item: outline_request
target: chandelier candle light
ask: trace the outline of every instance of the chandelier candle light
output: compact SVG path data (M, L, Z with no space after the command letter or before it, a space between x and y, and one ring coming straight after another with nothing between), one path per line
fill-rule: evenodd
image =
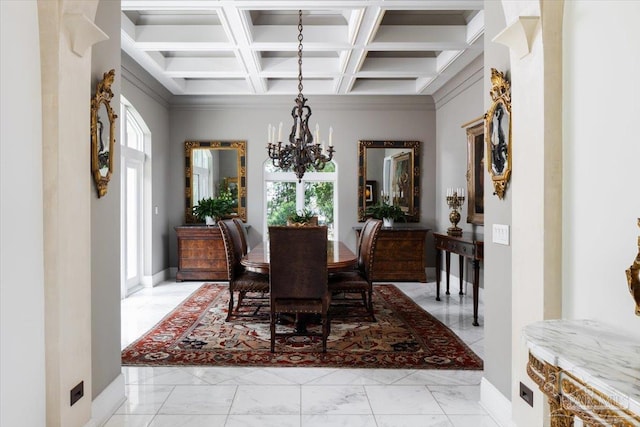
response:
M308 124L312 109L306 105L307 99L303 96L302 71L302 53L303 47L302 42L303 38L302 31L302 10L299 10L298 39L298 95L291 113L293 121L289 138L289 144L282 146L282 121L278 127L278 138L276 144L275 137L276 127L268 124L268 143L267 148L269 156L272 160L274 167L287 171L293 170L300 183L306 171L311 167L316 170L322 170L327 162L332 160L334 150L332 140L333 129L329 127L329 148L325 150L324 144L320 144L319 124L316 123L315 134L316 144Z
M452 210L449 216L450 221L453 225L447 229L447 234L453 236L462 236L462 229L457 226L461 218L459 210L462 206L465 200L463 194L464 188L458 188L454 189L448 187L447 192L446 200L448 205Z

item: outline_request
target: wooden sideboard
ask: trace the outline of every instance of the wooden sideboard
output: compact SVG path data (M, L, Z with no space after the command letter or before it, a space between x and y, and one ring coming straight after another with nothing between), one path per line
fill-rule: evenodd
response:
M178 282L186 280L228 280L228 276L225 250L220 229L216 226L180 226L175 227L178 245L178 271L175 278Z
M383 227L379 234L374 254L373 275L373 281L415 281L426 282L426 266L425 253L426 235L430 229L412 226L396 225L392 227ZM358 236L362 227L354 227Z

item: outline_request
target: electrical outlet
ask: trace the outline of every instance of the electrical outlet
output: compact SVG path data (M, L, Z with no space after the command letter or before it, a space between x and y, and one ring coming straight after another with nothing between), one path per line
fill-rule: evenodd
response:
M509 246L509 225L493 224L492 241L495 243Z
M70 394L70 406L72 406L79 400L83 397L84 393L84 384L82 380L78 385L71 389Z
M533 393L531 389L526 386L521 382L520 383L520 397L532 407L533 407Z

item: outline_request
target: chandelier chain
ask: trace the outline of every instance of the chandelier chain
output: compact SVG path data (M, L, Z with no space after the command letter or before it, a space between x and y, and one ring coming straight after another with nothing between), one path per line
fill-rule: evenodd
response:
M298 39L299 43L298 48L298 71L299 69L298 78L298 87L299 93L298 95L301 99L303 96L302 92L303 90L303 86L302 79L303 81L302 70L302 59L303 43L302 45L303 37L302 12L302 10L299 10L299 15L298 32L299 30Z

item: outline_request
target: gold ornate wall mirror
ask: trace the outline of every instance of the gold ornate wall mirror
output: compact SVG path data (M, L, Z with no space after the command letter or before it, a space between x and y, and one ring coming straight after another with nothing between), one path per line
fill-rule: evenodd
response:
M494 193L502 200L510 177L512 160L511 149L512 141L511 120L510 83L502 73L492 67L491 74L492 89L490 93L493 102L485 116L485 130L487 167L494 186Z
M635 314L640 316L640 235L637 240L638 246L638 252L635 259L632 264L626 272L629 290L635 302ZM638 218L637 223L638 227L640 227L640 218Z
M96 187L99 198L106 194L108 185L113 170L115 135L115 120L117 116L110 105L113 94L111 87L114 81L115 75L115 69L109 71L104 73L102 80L97 83L95 94L91 101L91 168Z
M407 222L418 222L420 217L420 141L374 141L364 140L358 142L358 220L363 222L366 218L366 208L372 203L377 203L382 192L400 206L404 213ZM370 194L374 190L378 194Z
M210 197L215 197L220 189L228 190L233 197L235 207L231 217L236 217L246 221L246 141L185 141L185 223L192 223L199 222L192 214L193 206L198 204L199 200Z

